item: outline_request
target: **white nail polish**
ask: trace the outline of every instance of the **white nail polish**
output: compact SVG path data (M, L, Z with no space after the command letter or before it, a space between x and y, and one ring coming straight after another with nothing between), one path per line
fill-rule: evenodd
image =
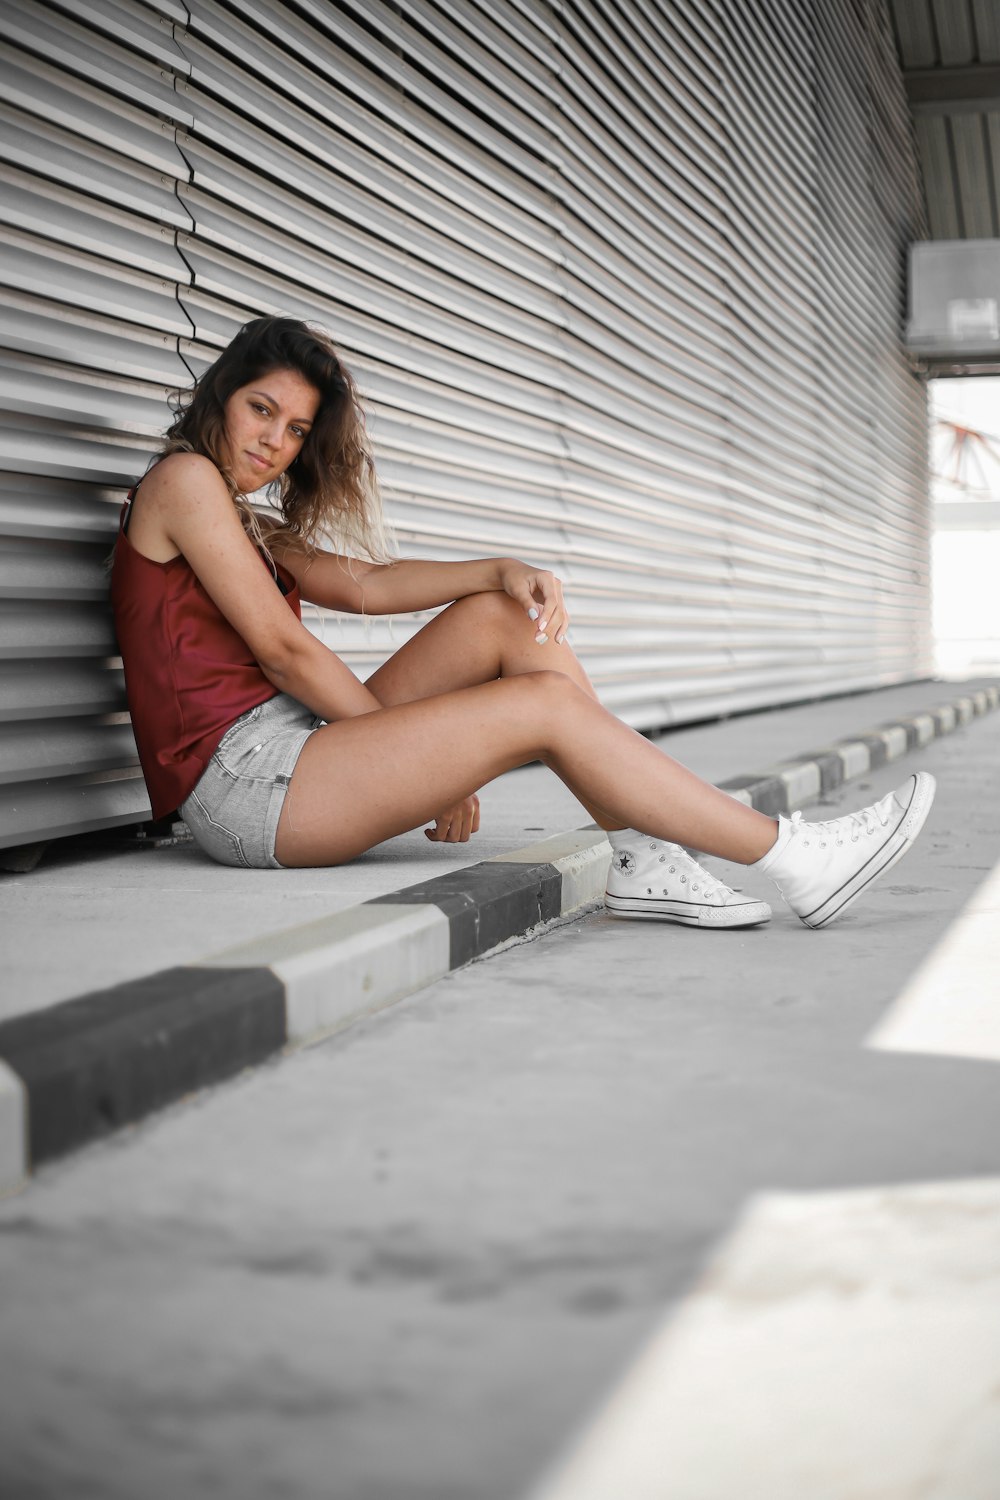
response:
M546 619L542 619L539 623L539 632L545 632L548 623Z
M556 637L556 644L563 644L567 638L564 632Z
M548 639L547 635L539 633L541 634L536 635L535 640L537 644L542 644L546 643Z
M528 612L528 618L533 621L538 620L538 611L534 608L530 608Z

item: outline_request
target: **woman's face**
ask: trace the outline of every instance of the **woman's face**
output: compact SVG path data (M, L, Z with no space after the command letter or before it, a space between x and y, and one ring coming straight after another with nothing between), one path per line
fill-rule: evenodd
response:
M288 369L275 369L233 392L225 404L225 432L230 472L240 493L249 494L279 477L295 459L309 434L321 401L320 392L298 373Z

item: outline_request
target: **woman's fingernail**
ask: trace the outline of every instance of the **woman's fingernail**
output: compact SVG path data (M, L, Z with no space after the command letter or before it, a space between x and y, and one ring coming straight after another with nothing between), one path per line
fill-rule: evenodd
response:
M548 639L547 635L543 633L536 634L535 640L537 644L542 644L546 643Z
M538 619L538 611L533 607L528 610L528 616L530 620L534 621Z
M542 619L539 623L539 631L543 633L546 629L548 624L547 619Z
M566 639L565 633L560 633L556 638L556 644L563 644Z

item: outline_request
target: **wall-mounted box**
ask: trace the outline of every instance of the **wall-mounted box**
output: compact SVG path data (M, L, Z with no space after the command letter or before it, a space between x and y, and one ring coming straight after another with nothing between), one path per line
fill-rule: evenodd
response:
M905 339L906 350L926 364L931 374L1000 373L1000 238L915 242L909 251L908 316Z

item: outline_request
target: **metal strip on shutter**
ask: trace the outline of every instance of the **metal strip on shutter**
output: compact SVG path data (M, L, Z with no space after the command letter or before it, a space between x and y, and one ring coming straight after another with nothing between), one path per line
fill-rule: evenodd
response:
M929 670L925 397L898 345L903 245L924 227L910 123L884 4L703 0L323 0L192 0L188 7L102 0L86 12L18 0L9 144L3 360L4 548L9 649L10 769L23 779L38 724L58 726L50 757L70 785L136 788L98 574L116 487L138 472L164 421L163 390L209 362L246 318L270 311L315 318L330 329L367 394L384 488L405 555L451 558L516 553L560 571L568 586L575 642L605 701L633 724L649 727L918 676ZM316 613L311 626L365 676L423 620L362 621ZM36 641L43 670L36 690L19 664Z

